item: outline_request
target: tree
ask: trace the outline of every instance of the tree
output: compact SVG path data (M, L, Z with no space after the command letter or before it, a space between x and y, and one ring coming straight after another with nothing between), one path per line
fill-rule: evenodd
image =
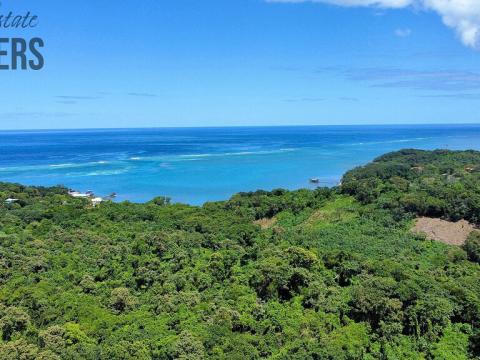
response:
M2 333L2 339L8 341L12 336L16 332L21 332L25 331L30 323L30 316L22 309L15 307L8 307L1 311L0 325L0 329Z
M5 360L60 360L60 357L48 350L42 351L36 346L32 344L28 343L25 340L21 339L13 342L9 342L4 344L0 344L0 359Z
M474 262L480 263L480 233L479 231L475 231L470 234L470 235L464 245L464 248L470 260Z
M193 336L190 332L185 331L180 334L178 339L174 347L173 355L175 359L184 360L201 360L206 358L205 351L203 344Z
M110 298L110 305L112 309L119 313L130 310L137 304L137 300L130 293L129 289L122 287L116 288L112 290Z

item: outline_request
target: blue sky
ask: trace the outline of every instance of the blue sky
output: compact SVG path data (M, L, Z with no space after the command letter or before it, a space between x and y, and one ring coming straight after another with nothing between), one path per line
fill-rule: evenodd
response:
M39 27L25 31L1 29L2 37L42 37L45 41L45 68L40 71L1 71L0 129L123 127L279 125L322 124L455 123L480 123L480 51L466 45L454 28L446 26L438 12L410 7L395 9L375 6L347 7L307 2L269 2L262 0L125 0L121 1L101 0L69 1L2 0L0 14L29 11L39 16Z

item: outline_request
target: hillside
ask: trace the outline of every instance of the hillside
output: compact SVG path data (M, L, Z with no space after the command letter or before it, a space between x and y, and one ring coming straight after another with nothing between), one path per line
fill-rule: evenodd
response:
M241 193L224 202L208 203L201 207L173 204L160 197L145 204L107 202L93 208L87 200L71 198L63 187L42 188L0 183L0 359L260 359L467 359L480 357L480 236L474 232L462 248L428 240L410 231L415 217L426 216L456 221L463 219L480 226L480 152L465 152L404 150L380 157L366 166L347 172L340 188L309 190ZM12 204L4 204L7 198L20 199Z
M476 151L456 151L438 150L433 152L408 149L382 156L367 166L355 169L346 174L343 181L343 193L354 195L362 203L375 203L381 207L401 212L408 212L426 216L443 217L454 221L462 219L468 220L473 223L480 224L480 153Z

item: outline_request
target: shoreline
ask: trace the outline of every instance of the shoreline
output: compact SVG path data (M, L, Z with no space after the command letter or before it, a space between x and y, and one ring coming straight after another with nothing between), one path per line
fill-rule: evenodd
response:
M198 206L207 202L224 200L241 191L270 190L277 188L293 189L312 188L309 179L318 177L322 186L335 186L345 172L354 167L365 164L384 153L407 148L463 150L467 144L469 148L480 150L480 126L430 126L424 127L401 126L367 127L293 127L194 129L145 130L141 129L113 131L107 130L0 133L0 181L34 185L51 186L61 184L80 191L94 190L102 196L115 192L119 194L119 201L126 200L140 203L149 201L158 194L171 197L174 201Z

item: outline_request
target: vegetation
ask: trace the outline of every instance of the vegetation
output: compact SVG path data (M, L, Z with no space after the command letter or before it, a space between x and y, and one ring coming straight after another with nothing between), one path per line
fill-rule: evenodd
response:
M260 359L463 359L480 358L480 236L473 234L463 248L432 242L409 232L415 215L436 216L454 220L464 218L479 224L480 199L479 176L480 153L439 151L433 152L406 150L383 156L367 166L347 173L341 187L333 189L242 193L225 202L207 203L202 208L172 203L161 197L145 204L107 202L93 208L87 200L69 197L65 188L42 188L0 183L0 359ZM256 223L265 218L271 219L262 228ZM6 198L20 199L12 204L3 203Z
M374 203L383 208L389 209L400 213L407 212L425 216L441 217L452 220L466 219L480 226L480 168L479 153L475 151L468 151L456 152L445 150L432 151L403 150L398 152L387 154L377 159L367 166L350 171L345 175L342 189L345 194L351 194L364 204Z

